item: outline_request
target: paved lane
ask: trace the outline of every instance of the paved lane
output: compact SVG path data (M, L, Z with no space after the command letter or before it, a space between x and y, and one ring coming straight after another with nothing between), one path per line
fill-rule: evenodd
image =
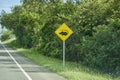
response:
M0 45L0 80L27 80L27 79L24 75L20 70L18 67L11 58L1 44Z
M34 63L25 57L19 54L18 54L11 48L6 45L4 45L0 43L0 80L67 80L62 77L52 72L41 66L39 66Z

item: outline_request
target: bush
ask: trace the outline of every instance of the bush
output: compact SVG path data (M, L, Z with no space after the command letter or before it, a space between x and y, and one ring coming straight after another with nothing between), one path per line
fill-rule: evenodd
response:
M85 55L84 56L83 60L84 62L84 64L86 64L92 67L98 68L102 70L103 71L111 73L112 72L113 74L113 72L118 74L120 70L120 53L119 55L120 49L120 35L118 35L118 33L113 31L113 29L107 26L103 26L105 25L101 26L100 25L97 29L96 27L97 32L93 34L93 37L91 37L87 36L83 38L82 45L83 46L81 50L81 54Z
M10 31L7 31L3 32L3 33L0 39L2 40L0 41L4 41L10 39L10 38L12 34L12 32Z

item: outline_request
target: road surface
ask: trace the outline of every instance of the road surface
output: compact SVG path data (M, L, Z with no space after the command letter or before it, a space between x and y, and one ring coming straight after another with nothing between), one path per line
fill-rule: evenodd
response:
M57 75L57 74L52 72L41 66L39 66L27 58L21 55L16 53L15 50L14 50L6 45L5 45L1 43L0 44L0 80L67 80L61 76Z

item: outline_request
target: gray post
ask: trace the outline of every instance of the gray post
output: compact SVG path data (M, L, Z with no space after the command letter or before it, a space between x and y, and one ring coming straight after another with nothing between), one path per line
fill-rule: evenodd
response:
M65 41L63 41L63 67L65 67Z

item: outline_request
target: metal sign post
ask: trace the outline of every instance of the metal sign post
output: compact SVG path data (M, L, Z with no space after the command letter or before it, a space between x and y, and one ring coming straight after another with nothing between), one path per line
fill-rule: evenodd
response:
M65 67L65 41L63 41L63 67Z
M73 31L64 23L55 31L55 35L56 33L58 37L62 40L63 40L63 67L65 67L65 42L73 33Z

